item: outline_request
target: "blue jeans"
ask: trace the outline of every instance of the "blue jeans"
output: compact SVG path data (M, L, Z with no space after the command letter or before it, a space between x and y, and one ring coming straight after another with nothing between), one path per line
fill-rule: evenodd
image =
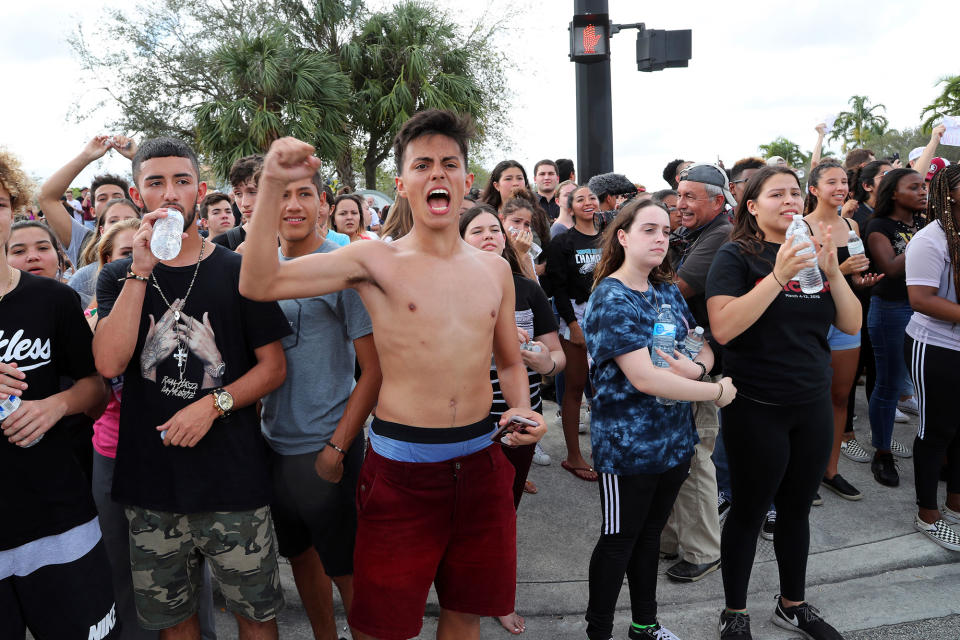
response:
M872 433L872 444L877 450L890 451L896 407L907 375L907 369L903 354L905 329L913 312L908 301L889 301L873 296L868 314L868 329L873 347L877 374L876 385L869 402L869 416Z

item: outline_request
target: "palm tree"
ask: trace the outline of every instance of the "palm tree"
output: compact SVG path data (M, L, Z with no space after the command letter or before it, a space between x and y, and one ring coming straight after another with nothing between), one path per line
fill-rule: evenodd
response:
M480 122L496 102L490 99L490 89L479 82L476 70L479 60L478 45L487 45L462 36L453 21L435 6L411 0L404 0L386 11L370 14L359 33L341 49L341 66L350 76L353 86L353 102L362 108L350 110L355 139L362 140L361 151L365 182L369 188L376 183L376 169L389 156L394 135L408 118L421 109L430 108L450 109L471 115Z
M924 128L929 130L940 117L948 115L954 116L960 114L960 75L945 77L938 81L937 85L944 85L942 93L929 105L925 107L921 114L921 118L929 115L924 122Z
M249 154L265 152L273 141L282 136L291 135L315 145L321 157L335 158L346 145L343 116L349 91L348 80L334 60L326 54L302 48L291 43L288 34L276 29L260 35L248 35L223 45L213 53L211 61L223 92L216 99L203 102L195 110L197 143L200 152L209 159L217 175L224 179L235 159Z
M886 107L882 104L870 105L868 97L853 95L848 102L852 110L840 112L837 116L830 139L835 140L842 139L842 150L845 152L852 148L862 147L870 134L881 135L885 132L889 123L886 117L874 112L878 110L885 111Z

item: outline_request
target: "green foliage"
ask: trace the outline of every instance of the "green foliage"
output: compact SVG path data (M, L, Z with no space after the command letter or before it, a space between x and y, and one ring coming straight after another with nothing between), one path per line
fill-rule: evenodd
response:
M925 131L930 131L937 120L943 116L955 116L960 115L960 75L943 77L936 85L943 85L943 89L940 95L922 111L921 116L926 118L923 125Z
M758 147L764 158L768 159L775 156L783 157L789 166L796 168L801 168L808 165L812 154L809 152L803 152L797 144L781 136L767 144L763 144Z
M516 13L508 11L494 21L486 16L470 30L465 30L440 7L425 0L403 0L383 11L369 13L361 0L142 0L131 7L106 10L93 34L79 32L68 39L93 88L73 106L75 118L91 117L106 106L119 107L119 116L107 124L107 130L144 137L171 135L195 142L202 157L220 175L233 159L255 151L263 152L276 136L291 134L313 143L323 156L324 166L337 172L342 183L354 185L356 151L360 150L360 169L369 185L378 184L377 168L389 157L393 137L405 118L426 107L451 108L474 115L480 133L504 130L506 96L500 76L504 56L494 48L493 37Z
M291 135L314 145L321 156L334 157L345 145L342 114L345 108L348 80L340 71L335 61L325 54L291 45L285 32L277 30L262 35L244 36L217 49L211 56L211 65L227 95L201 104L194 110L197 146L210 158L218 176L226 176L232 163L238 158L267 149L279 137Z
M886 110L883 104L870 105L869 99L865 96L853 95L848 102L852 110L840 112L837 117L829 140L841 140L844 153L853 148L862 148L868 136L873 135L882 135L887 129L889 123L887 118L875 112Z

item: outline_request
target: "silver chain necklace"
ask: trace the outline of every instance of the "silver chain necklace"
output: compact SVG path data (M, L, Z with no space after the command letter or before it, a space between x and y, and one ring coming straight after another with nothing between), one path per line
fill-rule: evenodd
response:
M659 315L661 311L661 306L652 304L642 291L636 290L647 304L653 309L656 315ZM652 291L654 302L658 302L656 290L648 280L648 290Z
M173 312L174 320L174 330L177 343L177 349L174 357L177 361L179 378L182 382L186 369L186 363L188 356L188 352L183 342L179 327L179 322L181 315L179 310L173 308L170 302L168 301L158 283L154 272L151 272L151 281L154 287L158 292L169 310ZM182 300L180 308L183 309L195 283L200 264L203 258L205 246L205 238L201 237L201 245L199 257L191 280L186 293ZM192 318L191 320L191 330L192 328Z

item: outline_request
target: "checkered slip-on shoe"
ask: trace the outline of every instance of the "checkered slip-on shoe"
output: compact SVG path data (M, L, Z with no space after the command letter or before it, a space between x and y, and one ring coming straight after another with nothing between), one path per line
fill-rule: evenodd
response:
M871 461L871 454L854 438L852 439L841 443L841 453L850 460L855 462L866 463Z
M929 524L916 517L915 522L916 528L937 544L949 550L956 551L960 551L960 537L942 518L933 524Z
M891 453L896 456L902 458L908 458L912 457L912 452L908 449L901 443L895 439L891 439Z

